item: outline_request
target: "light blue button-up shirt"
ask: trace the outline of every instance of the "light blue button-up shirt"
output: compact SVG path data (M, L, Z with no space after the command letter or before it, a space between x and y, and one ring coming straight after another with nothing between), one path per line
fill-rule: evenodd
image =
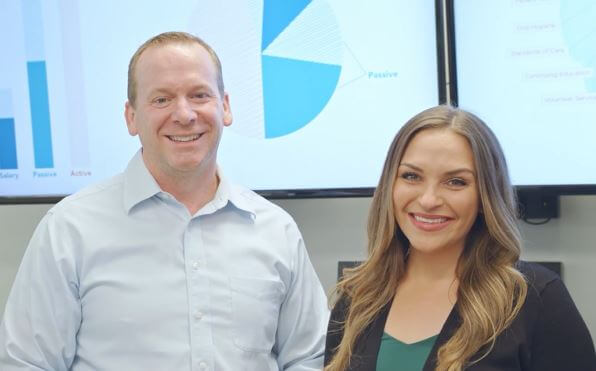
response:
M186 207L161 190L146 168L139 151L123 174L66 198L51 209L38 226L27 249L8 300L0 330L0 370L17 370L223 370L227 371L252 370L321 370L328 313L325 295L310 262L297 226L287 213L249 190L231 184L222 176L214 199L192 216Z

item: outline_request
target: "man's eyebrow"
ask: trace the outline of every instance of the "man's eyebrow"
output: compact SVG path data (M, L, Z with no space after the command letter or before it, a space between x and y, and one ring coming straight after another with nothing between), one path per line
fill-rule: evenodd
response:
M151 90L150 93L150 95L161 94L169 94L170 92L170 90L166 88L160 87L161 88L156 88Z
M157 87L151 90L151 94L162 93L169 94L171 91L171 89L167 87ZM203 89L212 90L211 87L207 84L197 84L190 87L189 90L193 91L196 90L201 90Z

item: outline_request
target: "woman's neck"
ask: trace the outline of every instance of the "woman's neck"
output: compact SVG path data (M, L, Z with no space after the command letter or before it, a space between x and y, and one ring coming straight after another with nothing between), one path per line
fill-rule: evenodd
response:
M428 253L420 251L410 247L410 251L406 265L406 278L422 282L435 282L446 281L453 282L456 278L456 270L459 258L463 249L447 249L437 252Z

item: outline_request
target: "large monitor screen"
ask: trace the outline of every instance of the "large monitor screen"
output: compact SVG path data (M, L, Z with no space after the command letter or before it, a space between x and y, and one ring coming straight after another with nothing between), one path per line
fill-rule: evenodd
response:
M389 143L401 125L412 115L439 102L435 1L384 0L368 1L320 0L270 1L262 0L222 1L177 1L171 4L154 1L130 1L25 0L3 2L0 23L0 199L67 195L90 183L120 173L140 146L138 138L128 136L123 114L126 92L128 62L137 47L152 36L165 31L180 30L197 35L212 45L222 60L224 78L235 122L224 130L218 157L220 168L226 176L257 191L276 190L291 194L301 190L334 190L375 187Z
M475 112L493 128L505 150L514 184L521 186L583 186L596 192L596 2L592 0L454 0L453 4L457 81L457 99L459 106Z

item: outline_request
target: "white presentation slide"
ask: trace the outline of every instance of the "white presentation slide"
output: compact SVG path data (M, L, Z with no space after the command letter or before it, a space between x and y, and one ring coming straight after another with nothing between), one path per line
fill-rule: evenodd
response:
M457 0L454 1L458 95L459 105L479 115L493 128L505 150L514 185L596 185L596 0Z
M407 119L425 108L438 104L437 48L434 1L382 0L373 1L301 0L176 1L170 4L156 1L131 1L23 0L3 1L0 25L0 197L54 196L73 193L85 185L121 172L140 146L138 138L128 136L123 113L126 96L128 62L137 47L150 37L165 31L185 31L199 36L213 46L222 61L226 89L230 96L234 122L224 130L218 157L219 165L226 176L255 190L295 190L376 187L388 146L395 134Z

